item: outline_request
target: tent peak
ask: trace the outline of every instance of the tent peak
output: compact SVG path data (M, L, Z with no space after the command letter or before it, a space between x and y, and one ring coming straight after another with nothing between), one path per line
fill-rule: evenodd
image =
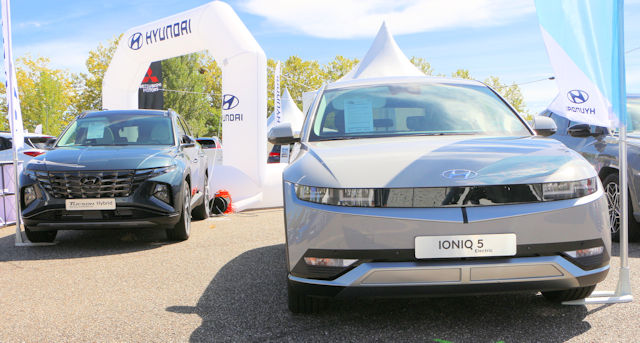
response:
M387 28L386 22L383 21L377 34L370 48L361 61L348 73L337 82L350 80L391 76L425 76L417 67L416 68L401 50Z

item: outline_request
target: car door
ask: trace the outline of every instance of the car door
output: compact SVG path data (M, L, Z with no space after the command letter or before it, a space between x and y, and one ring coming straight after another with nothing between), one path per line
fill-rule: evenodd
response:
M190 167L191 171L191 192L193 196L198 191L202 191L203 187L203 179L204 175L202 165L202 161L206 159L202 150L199 144L197 144L196 140L191 133L188 126L182 119L181 117L177 117L179 125L178 126L182 132L180 134L181 144L182 142L185 154L189 159L191 163Z

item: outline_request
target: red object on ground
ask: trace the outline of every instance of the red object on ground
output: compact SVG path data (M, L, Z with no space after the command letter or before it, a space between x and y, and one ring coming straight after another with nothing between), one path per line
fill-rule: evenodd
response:
M232 202L231 196L227 190L218 190L215 195L215 197L222 197L227 199L228 200L228 204L227 208L224 212L225 214L229 213L233 213Z

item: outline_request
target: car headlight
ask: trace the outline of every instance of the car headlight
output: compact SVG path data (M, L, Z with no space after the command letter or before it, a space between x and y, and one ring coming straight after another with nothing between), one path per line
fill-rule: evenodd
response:
M597 181L596 176L592 178L577 181L545 183L542 184L543 201L563 200L583 197L595 193L597 190Z
M597 178L592 178L576 181L529 184L473 186L404 188L347 188L343 189L311 186L295 184L295 192L298 199L314 203L337 206L415 208L484 206L541 202L563 200L583 197L595 193L597 189Z
M168 184L162 183L156 183L153 189L152 195L156 198L168 204L171 204L171 200L170 187Z
M23 199L25 206L31 205L30 204L34 201L35 201L37 196L35 190L33 186L26 186L23 190Z

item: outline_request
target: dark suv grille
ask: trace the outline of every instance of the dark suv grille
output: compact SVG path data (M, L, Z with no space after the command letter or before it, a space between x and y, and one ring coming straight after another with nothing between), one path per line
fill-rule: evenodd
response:
M153 175L155 169L144 169L142 170L124 170L90 171L36 172L37 179L42 186L49 194L55 198L64 198L68 199L81 198L103 198L126 197L133 193L142 182Z

